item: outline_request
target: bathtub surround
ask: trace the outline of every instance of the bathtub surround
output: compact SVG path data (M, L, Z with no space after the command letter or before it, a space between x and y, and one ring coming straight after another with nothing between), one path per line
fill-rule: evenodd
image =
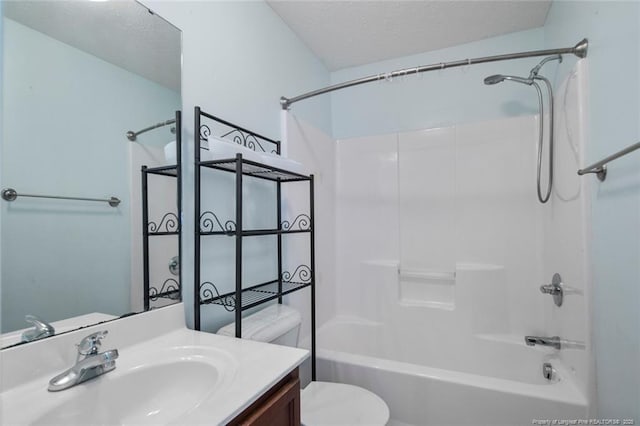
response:
M338 140L337 156L336 228L337 232L336 275L341 297L337 298L337 317L322 326L319 335L319 372L334 380L364 386L381 395L390 406L392 419L406 423L495 424L529 424L532 418L587 418L591 351L571 348L554 354L550 349L527 348L522 341L524 334L557 335L588 344L587 311L588 279L585 243L585 183L573 172L583 152L585 115L581 105L586 76L575 70L572 79L561 86L559 131L558 186L550 202L553 212L549 214L535 197L536 134L538 117L530 116L473 123L413 132ZM572 291L561 309L538 289L557 269L567 278L566 287ZM458 416L443 402L448 399L459 401L486 399L485 403ZM393 386L427 396L421 405L394 397ZM541 373L542 364L549 360L558 372L559 382L547 383ZM515 409L495 418L495 411L505 404ZM513 362L514 374L507 372ZM443 342L436 345L418 342ZM473 360L464 357L473 353Z
M318 378L362 386L382 396L391 408L392 421L401 424L529 424L534 418L585 418L590 415L591 357L587 319L589 279L585 232L588 227L588 184L574 173L584 153L586 61L580 63L559 87L556 102L557 185L547 209L538 203L535 192L535 177L538 116L526 116L410 132L340 140L335 144L326 136L295 116L295 111L286 112L287 138L320 153L290 152L305 164L316 164L325 175L330 154L335 155L335 184L325 189L335 194L335 283L317 287L319 291L333 292L333 304L319 305ZM561 350L525 347L523 339L526 334L551 335L555 333L586 346ZM556 307L550 298L538 290L558 269L564 275L567 294L563 308ZM544 379L541 368L546 361L553 366L552 381ZM467 404L465 412L453 409L448 401ZM304 300L289 299L290 303L304 310ZM405 398L407 388L421 400ZM289 203L299 199L290 194Z
M294 113L284 112L286 116L286 138L292 141L289 151L289 156L305 165L308 173L314 174L315 200L316 294L316 328L328 321L336 315L336 305L339 294L336 276L336 255L335 251L337 234L335 233L336 219L335 213L336 169L335 159L336 151L335 141L327 134ZM294 212L304 211L308 202L308 198L303 188L290 185L283 187L283 212L288 212L289 217ZM305 290L285 297L285 302L302 313L301 340L308 339L310 332L309 298ZM284 241L284 264L295 265L300 253L308 252L308 242L305 237L292 235ZM300 369L302 388L310 382L309 368Z
M586 177L581 178L581 194L593 198L593 207L587 206L581 213L579 222L593 216L593 227L585 229L585 244L578 252L592 252L592 263L582 272L575 268L578 280L590 272L594 273L592 305L588 296L583 301L590 314L586 322L593 323L595 356L585 368L594 372L594 358L598 365L597 376L590 374L589 399L596 402L589 413L607 418L640 418L640 369L636 360L640 357L638 293L640 248L640 206L637 187L639 163L637 154L616 161L617 179L602 184ZM500 47L499 51L510 50L515 46L535 49L556 47L586 36L590 42L590 51L585 68L592 76L584 97L589 98L588 127L584 130L585 148L580 154L581 168L637 141L640 104L638 98L639 34L640 8L636 2L569 2L557 1L552 4L545 26L540 29L517 33L443 50L332 72L332 84L374 73L429 62L467 56L464 51L495 53L492 46ZM480 81L496 67L486 65L486 70L470 68L466 74L456 70L431 78L409 77L400 81L362 86L331 94L334 136L343 138L394 132L531 113L524 87L501 88L501 93L488 94ZM553 329L572 329L581 318L568 313L576 306L572 304L564 311L553 311ZM570 72L578 58L565 57L563 63L549 68L556 91ZM550 211L545 219L575 212L580 201L565 199L566 203ZM512 61L509 71L494 70L501 73L520 72L529 68L528 61ZM574 178L567 175L560 195L576 189ZM576 170L576 154L565 150L566 161ZM553 271L548 261L544 274L548 282ZM574 236L579 226L577 222L568 228ZM580 286L587 290L593 285L585 279ZM566 246L562 243L546 253L553 253ZM597 395L595 389L595 378L598 383ZM504 100L498 104L496 96Z

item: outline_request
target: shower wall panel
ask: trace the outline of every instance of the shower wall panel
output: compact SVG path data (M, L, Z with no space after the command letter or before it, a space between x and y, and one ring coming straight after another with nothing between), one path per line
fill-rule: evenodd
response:
M542 244L540 211L535 196L535 168L536 116L521 117L380 136L339 140L337 155L337 279L340 289L338 313L365 317L370 320L382 320L384 312L361 302L364 294L381 287L366 271L370 264L398 265L397 279L387 283L394 288L391 304L412 309L411 317L439 318L440 325L451 330L463 327L470 333L472 318L485 318L474 332L493 334L520 334L543 328L544 299L536 293L541 278L540 249ZM500 271L493 280L482 279L488 270ZM465 285L461 287L457 276L461 267L465 272ZM473 300L461 305L462 300Z

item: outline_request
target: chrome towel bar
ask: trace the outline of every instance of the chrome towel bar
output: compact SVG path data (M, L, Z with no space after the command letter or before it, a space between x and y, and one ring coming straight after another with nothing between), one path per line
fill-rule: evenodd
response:
M107 199L93 198L60 196L44 195L28 194L18 193L15 189L11 188L6 188L2 190L1 197L6 201L10 202L14 201L19 197L45 198L50 199L73 200L85 201L100 202L104 202L108 203L112 207L117 207L122 201L116 197L111 197Z
M601 160L585 168L578 170L577 174L581 176L587 174L595 174L600 181L605 181L607 173L607 169L606 164L640 148L640 142L638 142Z

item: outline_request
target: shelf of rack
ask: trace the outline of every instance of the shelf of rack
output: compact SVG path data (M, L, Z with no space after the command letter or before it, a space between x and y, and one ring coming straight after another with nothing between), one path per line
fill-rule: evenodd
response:
M246 237L249 236L280 235L287 234L305 233L309 233L312 231L310 229L298 230L286 230L271 229L267 230L250 230L242 231L241 235ZM201 231L200 235L204 236L209 235L218 235L235 236L237 231L215 231L211 232Z
M151 174L167 176L172 177L177 177L178 171L178 165L167 165L169 166L151 167L144 168L144 172Z
M283 281L281 291L279 291L279 285L278 280L274 280L247 288L242 290L242 311L249 309L310 286L311 282L299 282ZM201 284L201 305L212 304L223 306L228 312L235 311L236 307L235 291L222 294L217 294L216 286L209 282L206 282ZM208 295L207 288L211 291L211 297L206 297L202 298L203 292Z
M311 218L305 214L300 214L290 222L286 220L281 222L279 228L267 229L260 229L244 230L240 232L240 236L245 237L255 236L276 235L311 233L312 230L310 226ZM199 235L204 236L237 236L236 225L234 221L228 219L223 225L215 213L208 211L204 211L200 216L200 228ZM221 230L214 230L217 226Z
M236 158L216 160L206 161L202 161L198 163L200 166L228 172L236 173L237 162L242 162L242 175L273 181L288 182L307 181L311 180L310 176L297 173L274 167L266 164L244 159L240 153Z
M180 232L178 231L174 231L170 232L150 232L149 231L148 236L163 236L180 235Z

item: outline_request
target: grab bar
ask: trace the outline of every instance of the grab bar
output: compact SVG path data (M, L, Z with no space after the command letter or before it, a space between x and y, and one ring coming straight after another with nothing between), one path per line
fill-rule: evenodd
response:
M606 164L640 148L640 142L638 142L593 164L583 169L578 170L577 174L581 176L586 174L593 173L597 175L597 178L601 181L605 181L607 173L607 169Z
M18 193L15 189L11 188L6 188L2 190L1 197L6 201L10 202L14 201L19 197L45 198L50 199L73 200L87 201L98 202L104 202L108 203L112 207L117 207L122 201L116 197L111 197L107 199L92 198L78 197L56 196L50 195L42 195Z

